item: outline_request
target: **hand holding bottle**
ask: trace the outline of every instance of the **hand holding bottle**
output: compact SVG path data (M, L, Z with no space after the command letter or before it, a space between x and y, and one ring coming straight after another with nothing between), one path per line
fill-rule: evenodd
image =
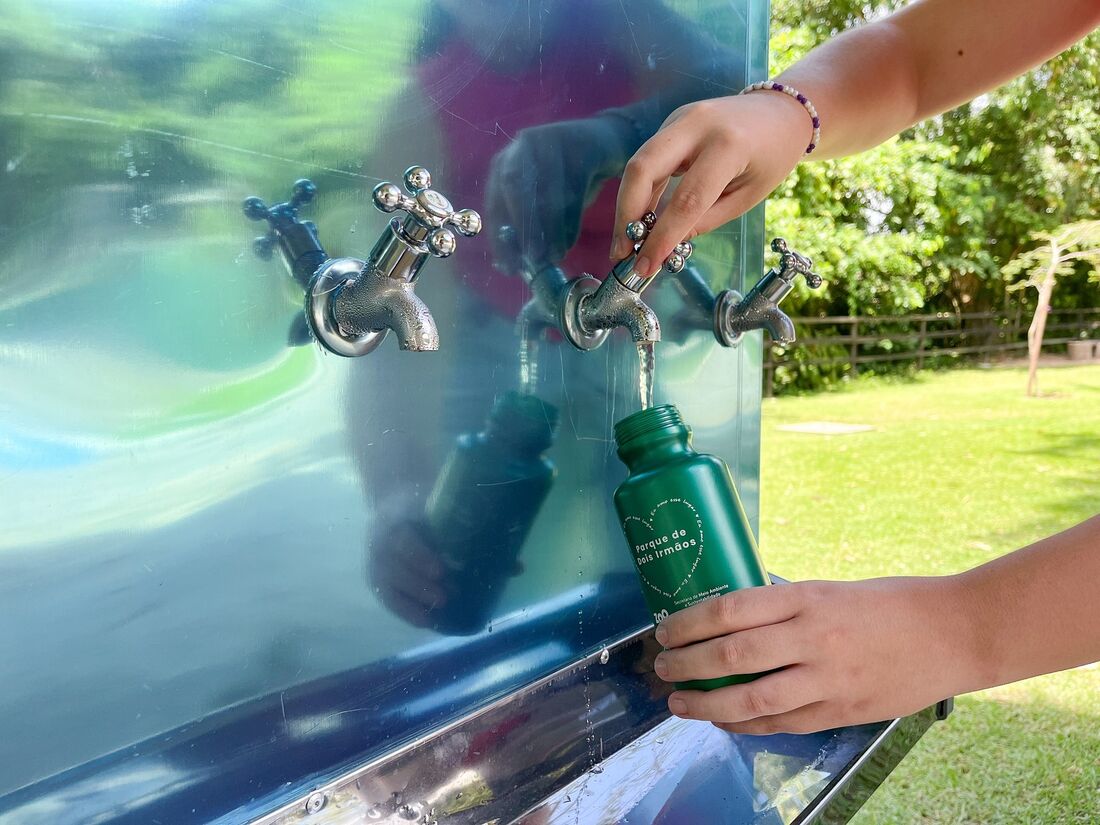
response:
M654 669L662 679L679 682L727 674L772 671L749 683L708 691L678 691L669 698L669 709L679 717L709 721L726 730L744 734L805 733L834 727L879 721L910 714L957 693L974 689L983 681L975 671L978 658L956 608L962 596L956 577L890 578L853 582L805 582L744 590L723 596L669 616L658 628L658 638L668 649L657 656Z
M449 598L446 586L446 569L437 551L432 545L428 526L421 522L402 521L380 532L377 539L368 544L366 560L368 581L384 605L396 615L416 627L433 627L436 613L447 605Z
M1095 582L1100 573L1100 516L961 574L943 577L900 577L851 582L808 582L747 589L715 598L669 616L657 629L657 639L668 649L657 656L654 669L662 679L674 682L772 670L753 682L709 691L681 691L671 694L668 707L677 716L714 722L728 731L752 734L809 732L847 725L879 721L914 712L948 697L1100 660L1100 603L1095 596Z

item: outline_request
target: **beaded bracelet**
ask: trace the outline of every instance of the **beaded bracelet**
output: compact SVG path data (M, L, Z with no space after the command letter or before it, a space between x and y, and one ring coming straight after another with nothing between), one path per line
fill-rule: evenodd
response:
M820 119L814 106L805 95L788 85L772 81L765 81L752 84L744 89L741 94L764 90L780 92L792 97L804 107L812 119L813 132L811 141L804 154L810 154L816 147L820 139Z

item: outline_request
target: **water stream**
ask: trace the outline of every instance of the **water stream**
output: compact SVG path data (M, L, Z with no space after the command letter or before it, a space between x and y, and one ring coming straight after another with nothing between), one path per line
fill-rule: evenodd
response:
M642 410L648 409L653 406L654 391L655 347L654 342L639 342L637 346L639 358L639 372L638 376L640 401Z

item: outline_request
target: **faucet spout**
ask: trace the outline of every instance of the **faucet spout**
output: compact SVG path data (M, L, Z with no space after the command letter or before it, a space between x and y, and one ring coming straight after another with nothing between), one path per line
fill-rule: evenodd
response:
M519 318L519 327L536 336L547 329L557 328L559 324L560 307L571 281L561 268L555 265L548 265L541 268L524 267L523 276L532 292L532 296L522 308Z
M643 218L628 225L626 234L635 244L633 252L615 265L603 282L587 276L573 281L565 295L562 307L562 328L570 342L581 350L590 350L600 345L609 333L617 327L626 328L636 343L654 343L661 340L661 326L656 314L641 298L641 294L652 280L635 273L634 265L643 242L656 220L654 213L647 213ZM664 262L663 269L678 274L684 267L692 252L691 244L683 241Z
M655 313L641 298L640 291L629 288L613 272L591 293L578 295L575 307L575 324L585 332L606 331L619 327L626 328L635 342L656 342L661 340L660 323ZM583 283L587 278L577 282L578 293L581 287L592 285Z
M415 293L413 282L386 276L382 271L372 268L338 289L333 300L333 311L336 318L341 319L340 327L345 336L355 338L383 333L391 329L397 337L400 349L408 351L435 351L439 349L439 337L436 323L424 301Z
M796 333L793 321L785 312L778 307L772 307L764 312L763 323L773 341L779 344L790 344L796 339Z

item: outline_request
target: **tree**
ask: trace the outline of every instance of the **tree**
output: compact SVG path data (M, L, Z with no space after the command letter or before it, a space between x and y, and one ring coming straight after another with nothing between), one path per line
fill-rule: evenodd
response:
M1038 396L1037 369L1052 295L1057 279L1073 272L1081 264L1090 265L1095 272L1100 273L1100 219L1067 224L1052 232L1034 232L1032 238L1045 243L1040 246L1016 256L1002 270L1005 277L1011 279L1023 273L1027 278L1009 285L1008 290L1018 290L1032 287L1038 291L1038 301L1028 333L1029 366L1027 392L1029 396Z

